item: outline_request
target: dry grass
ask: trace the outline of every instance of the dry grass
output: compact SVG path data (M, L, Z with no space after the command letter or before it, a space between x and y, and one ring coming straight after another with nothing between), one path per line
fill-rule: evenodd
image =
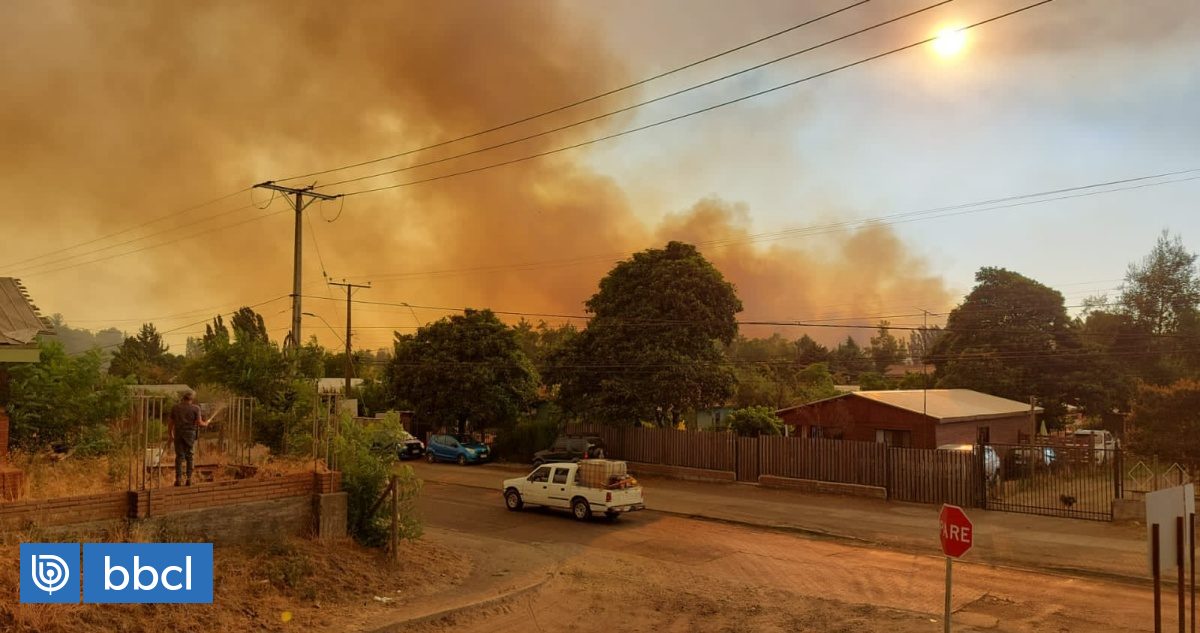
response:
M36 500L125 491L129 484L129 458L125 452L117 452L110 456L84 457L72 455L64 457L42 452L30 453L17 451L11 455L11 464L25 472L25 488L22 499ZM252 452L252 461L257 467L253 479L263 479L314 471L327 472L325 465L311 459L287 456L282 457L272 456L265 447L257 446ZM232 464L237 462L233 457L214 450L206 450L197 458L196 464ZM174 455L168 451L161 459L163 480L169 480L172 476ZM236 479L242 475L234 468L222 468L214 474L217 481Z
M283 539L247 546L216 546L214 599L213 605L26 605L17 603L19 576L18 547L14 544L0 546L0 630L15 633L97 633L113 631L134 633L187 630L220 631L342 630L346 619L366 609L381 608L374 596L389 596L397 602L391 607L402 613L402 604L419 596L445 590L465 579L471 564L461 555L419 540L405 547L405 561L399 566L388 564L380 551L368 550L351 543L326 544L300 539Z
M44 499L93 494L126 490L128 484L127 463L119 457L79 457L73 456L58 460L45 453L34 453L14 452L11 456L11 463L25 472L25 499Z

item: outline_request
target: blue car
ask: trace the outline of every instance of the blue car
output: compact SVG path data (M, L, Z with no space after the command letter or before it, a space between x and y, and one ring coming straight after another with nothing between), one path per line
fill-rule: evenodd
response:
M463 465L470 463L480 463L490 459L490 450L488 446L468 436L458 436L446 434L431 436L426 448L426 458L431 464L440 461L451 461Z

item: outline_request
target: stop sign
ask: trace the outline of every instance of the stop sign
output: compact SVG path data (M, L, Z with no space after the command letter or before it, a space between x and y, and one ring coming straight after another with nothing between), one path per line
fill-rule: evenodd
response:
M947 557L959 558L970 550L973 544L973 525L962 509L952 505L943 505L939 516L940 524L940 539L942 550Z

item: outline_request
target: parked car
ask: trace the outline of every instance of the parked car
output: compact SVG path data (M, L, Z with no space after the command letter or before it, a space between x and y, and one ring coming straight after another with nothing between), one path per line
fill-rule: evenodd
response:
M1095 463L1100 464L1105 463L1112 455L1115 450L1118 446L1118 441L1110 431L1101 429L1081 429L1076 431L1072 434L1076 439L1085 440L1090 440L1091 447L1094 449L1094 459Z
M1000 475L1000 470L1001 464L999 456L992 446L984 446L984 457L983 466L985 475L988 481L995 481ZM949 445L938 446L938 450L958 451L972 453L975 449L975 445L969 444L949 444Z
M528 476L505 480L501 487L506 507L511 511L521 510L525 505L537 505L550 508L569 509L577 520L586 520L596 513L600 513L611 520L623 513L645 509L641 487L635 483L631 485L592 483L587 485L577 476L581 465L569 462L548 464L537 467Z
M1010 449L1006 457L1005 469L1008 474L1006 478L1017 478L1031 471L1046 471L1055 466L1058 455L1054 448L1049 446L1023 446Z
M491 456L490 450L488 446L468 436L460 435L439 434L431 436L426 449L427 460L431 463L438 461L452 461L462 465L487 461Z
M397 457L402 460L409 459L417 459L424 455L426 451L425 444L418 439L411 436L401 442L397 447Z
M550 448L535 452L532 463L535 467L546 463L557 462L577 462L583 459L594 459L605 458L605 445L599 437L589 436L559 436Z

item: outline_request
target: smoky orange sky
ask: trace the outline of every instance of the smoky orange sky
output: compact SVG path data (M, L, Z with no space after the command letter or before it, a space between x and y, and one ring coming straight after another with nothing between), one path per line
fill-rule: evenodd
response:
M72 326L133 330L149 319L166 331L175 351L215 313L259 302L274 336L281 339L288 323L294 214L265 191L246 191L148 225L141 224L262 181L341 165L455 137L610 89L644 75L617 56L600 32L556 3L476 1L429 3L205 2L26 2L8 11L0 64L6 97L0 104L0 180L6 193L0 274L22 278L44 313L62 313ZM817 319L867 317L923 306L945 308L956 295L923 257L887 226L871 225L799 242L758 238L750 208L699 181L693 206L661 209L653 198L640 199L589 161L583 149L455 178L310 206L304 226L305 294L305 306L340 330L345 320L340 290L326 287L321 275L374 282L358 299L426 306L470 306L536 313L582 314L582 304L620 255L678 239L696 243L738 289L748 319ZM324 191L334 193L434 176L550 149L617 128L628 121L617 117L504 149ZM526 134L635 101L640 93L633 91L518 127L416 155L287 184L318 184L428 160ZM355 313L356 344L367 348L386 345L393 327L406 332L446 311L358 304ZM848 212L829 199L792 211L798 225L827 222ZM306 316L304 333L337 344L325 323ZM64 252L60 249L130 227L136 229ZM829 343L846 331L811 330L812 336ZM719 152L720 135L714 130L712 152Z

